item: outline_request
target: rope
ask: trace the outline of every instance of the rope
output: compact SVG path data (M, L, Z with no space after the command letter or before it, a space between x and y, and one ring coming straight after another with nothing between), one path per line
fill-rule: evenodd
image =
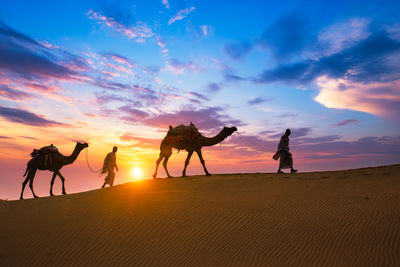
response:
M240 139L249 146L259 151L266 152L271 152L271 150L265 147L254 143L249 141L250 140L245 139L238 131L236 132Z
M101 175L102 168L97 171L93 170L90 166L88 158L88 147L86 150L86 159L87 165L90 171L94 173L99 173L97 174Z

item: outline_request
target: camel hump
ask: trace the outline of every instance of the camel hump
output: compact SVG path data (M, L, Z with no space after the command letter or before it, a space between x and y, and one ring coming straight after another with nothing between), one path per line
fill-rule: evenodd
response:
M59 153L57 147L52 144L51 145L42 147L43 148L37 149L33 149L32 153L30 155L33 157L35 157L40 155L44 155L52 153Z
M168 134L171 135L184 135L196 133L198 132L198 130L194 124L192 123L191 122L189 126L186 126L182 124L175 127L172 127L170 124Z

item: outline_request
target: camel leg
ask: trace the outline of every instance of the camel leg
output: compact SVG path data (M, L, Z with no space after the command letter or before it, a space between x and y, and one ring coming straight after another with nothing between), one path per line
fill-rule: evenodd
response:
M37 170L34 170L28 173L29 181L29 186L31 190L34 197L34 198L38 198L38 196L34 193L33 184L35 174Z
M65 184L65 179L58 170L57 172L57 174L60 178L62 183L62 194L66 195L65 186L64 182Z
M189 164L191 156L192 156L193 152L194 151L189 151L187 157L185 161L185 165L183 170L182 177L186 177L186 169Z
M56 177L57 173L55 172L54 171L52 177L51 181L50 192L50 196L53 196L53 187L54 181Z
M154 175L153 173L153 178L156 179L158 168L161 161L164 157L164 155L160 153L160 155L156 162L156 167Z
M28 175L25 179L22 185L22 189L20 197L20 199L23 199L23 193L26 185L30 179L30 176L28 171Z
M197 150L196 153L197 151L198 156L203 167L206 174L206 176L210 176L211 175L208 171L205 165L205 162L203 158L201 150Z
M166 155L163 162L163 166L167 174L168 178L172 178L172 177L169 173L167 168L167 164L170 156L172 155L170 154L168 155Z

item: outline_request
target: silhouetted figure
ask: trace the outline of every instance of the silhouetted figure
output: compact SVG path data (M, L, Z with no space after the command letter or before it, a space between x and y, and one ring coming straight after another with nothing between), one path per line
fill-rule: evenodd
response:
M23 193L26 185L28 181L33 195L36 199L38 196L34 193L33 186L33 181L37 170L48 170L54 172L51 180L50 195L53 196L53 186L55 178L58 174L62 182L62 194L66 194L64 182L65 182L65 178L61 175L60 170L64 165L72 164L76 159L81 151L85 148L88 147L88 143L79 143L78 141L71 155L69 156L65 156L58 152L57 148L52 145L44 147L38 150L34 149L34 150L31 154L32 158L27 164L27 168L25 173L23 177L27 176L22 185L22 189L20 199L23 199Z
M116 146L114 146L112 152L108 153L104 160L104 162L103 166L102 173L106 173L107 171L107 177L106 175L104 183L102 186L103 189L107 184L111 187L113 185L115 177L114 167L118 172L118 168L116 162L116 153L118 149Z
M276 153L273 157L274 160L280 159L279 169L278 169L277 173L283 173L281 169L291 168L291 173L294 173L298 171L293 168L293 160L292 155L289 151L289 137L291 133L290 129L287 129L285 133L281 138L279 145L278 144L278 149Z
M161 161L164 159L163 164L165 170L169 178L172 177L169 173L167 167L168 160L172 153L172 148L175 148L179 150L186 150L188 153L182 175L184 178L186 175L186 169L188 165L193 152L197 153L204 170L207 176L211 175L206 168L204 159L203 158L201 150L203 146L212 146L221 142L227 137L231 135L234 131L238 131L236 127L224 127L219 134L215 136L210 138L202 136L198 131L194 124L190 123L190 126L179 126L174 128L170 126L170 128L166 136L162 141L160 147L160 152L159 157L156 162L156 168L153 177L155 179L157 175L158 167ZM182 130L183 130L183 134L177 134Z

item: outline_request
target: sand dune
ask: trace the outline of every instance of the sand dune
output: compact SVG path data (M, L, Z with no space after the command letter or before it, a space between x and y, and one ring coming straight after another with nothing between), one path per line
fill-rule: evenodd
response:
M64 196L16 201L0 202L0 266L26 265L47 266L110 265L167 265L171 266L192 265L198 266L223 265L259 266L349 266L364 265L387 266L400 264L400 165L343 171L289 174L239 174L151 180L121 185L106 189Z

